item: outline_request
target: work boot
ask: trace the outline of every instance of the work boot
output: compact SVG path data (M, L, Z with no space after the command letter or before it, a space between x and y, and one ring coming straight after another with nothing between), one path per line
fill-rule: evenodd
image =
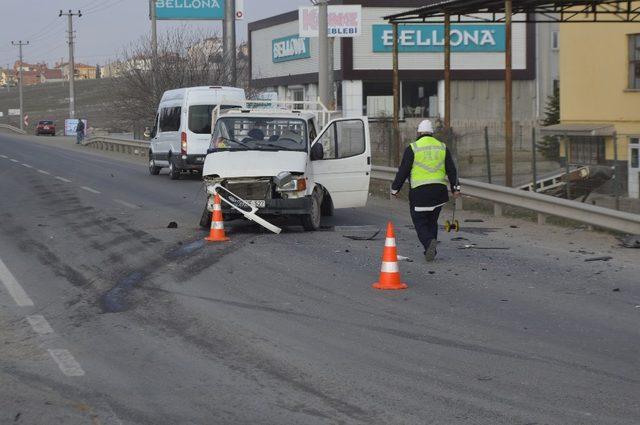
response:
M433 262L437 254L437 250L436 249L437 245L437 241L436 239L432 239L429 244L425 252L425 260L428 262Z

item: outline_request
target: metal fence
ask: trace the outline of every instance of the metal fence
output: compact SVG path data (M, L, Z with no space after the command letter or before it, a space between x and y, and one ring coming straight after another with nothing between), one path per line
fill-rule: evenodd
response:
M628 179L628 163L626 159L626 145L614 138L606 148L603 144L568 142L569 162L559 148L558 140L542 136L538 124L534 122L516 122L514 126L513 157L513 177L514 187L526 190L546 193L553 196L618 210L640 213L640 200L629 196ZM452 124L453 132L449 134L440 133L435 136L448 145L456 160L460 177L500 185L504 184L505 165L504 126L498 122L458 121ZM371 122L373 164L381 166L398 167L398 150L402 154L405 148L415 140L418 120L405 120L400 127L400 147L393 145L393 130L391 121Z

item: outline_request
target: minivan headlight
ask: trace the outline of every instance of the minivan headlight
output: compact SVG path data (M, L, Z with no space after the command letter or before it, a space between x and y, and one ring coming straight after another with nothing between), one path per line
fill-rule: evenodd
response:
M306 178L299 178L291 181L287 183L280 187L276 188L277 191L282 192L302 191L306 190Z

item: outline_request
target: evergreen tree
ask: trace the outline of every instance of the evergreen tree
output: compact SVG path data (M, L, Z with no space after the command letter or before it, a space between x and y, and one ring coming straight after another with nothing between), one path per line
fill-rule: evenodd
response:
M545 109L545 118L543 121L543 126L548 126L560 123L560 99L559 86L555 86L553 95L548 97ZM546 159L553 160L559 160L559 142L557 137L553 136L546 136L537 146L539 151Z

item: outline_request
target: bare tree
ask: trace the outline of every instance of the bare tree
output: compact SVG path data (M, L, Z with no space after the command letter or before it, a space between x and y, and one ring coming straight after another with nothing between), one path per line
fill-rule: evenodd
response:
M217 35L191 31L184 28L168 32L158 39L158 58L155 62L152 57L151 41L145 37L125 50L117 63L112 82L112 89L116 100L110 107L112 118L112 127L124 129L139 128L152 122L157 106L164 91L184 87L207 85L228 85L229 77L225 64L221 39ZM248 87L248 72L242 68L247 66L246 61L240 61L238 85Z

